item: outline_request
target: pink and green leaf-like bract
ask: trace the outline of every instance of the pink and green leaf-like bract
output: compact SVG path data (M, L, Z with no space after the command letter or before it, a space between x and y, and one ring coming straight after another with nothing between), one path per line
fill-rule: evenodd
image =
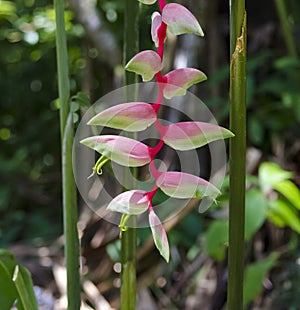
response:
M163 137L164 143L168 145L174 149L182 151L195 149L203 146L213 141L232 137L234 136L232 132L220 126L213 124L202 122L179 122L181 123L176 123L166 126Z
M170 253L168 240L166 232L163 226L158 217L153 210L150 210L149 215L149 222L151 229L154 242L161 255L166 261L167 262L169 262L169 259Z
M209 197L214 198L220 194L220 191L213 185L207 181L201 178L187 173L179 172L174 172L165 172L160 175L156 181L157 186L167 195L176 198L196 198L201 199L204 197Z
M81 141L81 143L96 151L101 154L107 158L121 165L129 167L137 167L142 166L150 162L151 158L149 152L148 146L136 140L121 136L109 135L103 135L101 136L95 136L89 137Z
M195 17L188 9L183 6L179 4L174 3L170 3L165 6L162 12L162 19L164 23L166 23L170 32L176 35L186 34L191 33L195 34L199 36L204 36L203 30Z
M165 78L167 78L167 83L165 87L163 92L165 98L170 99L175 96L182 96L186 94L186 90L191 86L195 84L206 80L207 79L206 75L202 72L196 69L192 68L180 68L182 69L177 69L172 71L165 75Z
M126 70L141 75L144 82L150 81L153 78L155 74L161 70L162 65L160 56L155 52L151 50L146 50L137 54L129 61L125 67Z
M161 15L157 12L154 12L152 15L151 20L152 18L151 29L151 34L152 40L155 44L155 45L157 48L159 43L158 30L162 23L162 19Z
M148 210L149 203L146 196L147 192L142 190L132 190L121 193L117 196L111 201L107 207L107 211L108 210L116 212L119 212L123 214L134 215L138 215Z
M88 125L97 125L106 126L112 128L135 132L140 131L145 129L151 125L156 121L157 117L156 112L150 104L142 102L131 102L117 105L107 109L94 116L88 123Z

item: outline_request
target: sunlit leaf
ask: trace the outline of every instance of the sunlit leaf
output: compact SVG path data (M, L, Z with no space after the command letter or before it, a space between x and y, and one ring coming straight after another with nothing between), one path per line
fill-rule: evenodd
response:
M213 141L233 137L234 135L233 133L226 129L217 125L203 122L182 122L168 125L163 136L164 143L177 150L189 150L197 148L207 144Z
M125 67L127 71L135 72L137 74L141 75L144 82L150 81L154 76L155 74L161 70L162 65L160 56L155 52L151 50L146 50L137 54L129 61Z
M164 88L164 97L168 99L170 99L175 96L182 96L186 94L186 90L191 86L195 84L203 81L207 79L207 76L202 72L196 69L192 68L180 68L182 69L177 69L172 71L165 75L167 79L167 83L165 87Z
M153 4L158 0L137 0L140 2L144 4L149 5Z
M88 123L88 125L98 125L105 126L118 129L122 129L128 131L135 131L133 132L144 130L156 121L156 113L151 104L146 103L142 102L132 102L130 103L125 103L114 106L103 111L98 114L91 119Z
M221 193L216 187L207 181L201 178L187 173L179 172L174 172L169 172L161 173L156 182L163 192L169 196L176 198L196 198L200 199L204 197L210 197L214 198Z
M262 188L265 190L272 188L273 188L274 184L290 178L292 177L292 173L284 170L278 165L275 163L269 162L265 162L260 165L258 174L259 176L259 182Z
M279 192L287 199L299 210L300 210L300 191L299 189L292 181L288 180L283 180L285 181L278 182L273 185L275 190L276 189Z
M155 244L161 255L166 261L167 262L169 262L169 259L170 253L168 240L166 232L158 217L152 209L149 213L149 222L151 229L154 241Z
M131 167L135 167L142 166L150 162L151 160L148 149L148 146L138 141L125 137L121 136L109 135L103 135L101 136L95 136L89 137L81 141L81 143L98 152L107 158L121 165Z
M147 192L142 190L131 190L122 193L117 196L111 201L107 207L107 210L118 212L125 214L132 215L136 215L140 214L144 212L148 209L148 204L149 202L146 196Z
M169 29L173 34L178 35L182 34L193 33L199 36L205 36L196 18L188 9L181 5L176 3L170 3L165 6L162 12L162 18L163 22L167 24Z
M155 45L157 48L159 43L158 34L158 30L162 23L162 19L161 15L157 12L154 12L152 15L151 33L151 35L152 39L155 44Z
M281 199L278 199L271 202L270 205L268 212L272 214L273 213L283 222L285 226L288 226L292 229L299 234L300 234L300 221L299 216L296 209L293 208L290 204L285 201ZM269 218L272 219L272 216Z

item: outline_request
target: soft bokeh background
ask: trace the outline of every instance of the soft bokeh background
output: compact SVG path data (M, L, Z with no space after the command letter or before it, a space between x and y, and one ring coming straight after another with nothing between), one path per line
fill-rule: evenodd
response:
M13 1L0 1L0 150L0 247L10 249L21 263L28 267L32 273L34 282L39 288L46 309L51 309L52 297L56 300L56 309L64 309L64 281L60 159L59 125L55 46L55 23L52 0L17 0ZM300 86L299 36L300 32L300 2L296 0L248 1L248 63L247 95L248 127L247 204L245 309L300 309L300 255L299 244L300 222L299 218L300 202ZM167 225L171 247L171 261L168 265L160 258L151 241L148 229L139 229L138 271L139 309L223 309L225 304L227 273L226 262L228 183L226 179L219 202L202 215L192 205ZM73 118L77 123L88 99L92 102L122 85L123 0L70 0L65 12L70 66ZM191 35L168 38L166 71L175 67L196 67L208 74L208 81L191 89L211 110L220 124L228 128L229 24L229 1L188 0L176 2L184 4L197 16L206 35L203 40ZM120 267L118 228L100 219L78 198L80 218L78 225L81 237L82 259L83 300L93 309L117 308L119 303ZM140 23L140 49L154 49L150 37L150 17L156 6L141 6Z

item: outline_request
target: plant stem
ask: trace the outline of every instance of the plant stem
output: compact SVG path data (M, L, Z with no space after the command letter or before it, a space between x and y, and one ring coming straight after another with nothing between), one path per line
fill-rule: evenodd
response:
M63 180L62 184L63 200L64 229L65 243L65 251L67 275L67 286L68 310L80 310L80 286L79 263L79 244L77 226L77 213L76 188L73 176L72 165L73 126L72 117L70 113L69 99L70 93L69 80L67 47L64 18L64 0L54 0L56 20L56 27L57 31L56 35L57 55L58 87L59 91L60 113L60 125L62 149L62 176Z
M122 264L121 287L121 301L120 310L135 310L136 306L136 250L137 244L136 227L131 227L122 233L121 246L121 260ZM123 58L125 64L138 52L139 46L139 32L138 28L139 4L137 0L125 0L125 7L124 43ZM124 85L128 85L133 83L137 83L137 75L127 71L126 70L124 80ZM138 170L134 169L132 175L136 176ZM137 96L138 89L136 86L135 91ZM126 174L123 175L126 179Z
M243 284L244 262L244 233L245 211L245 168L246 146L246 25L245 0L231 0L230 17L230 51L231 55L230 74L230 130L235 134L234 138L230 139L230 186L229 209L229 246L228 269L228 289L227 308L230 310L239 310L243 309Z

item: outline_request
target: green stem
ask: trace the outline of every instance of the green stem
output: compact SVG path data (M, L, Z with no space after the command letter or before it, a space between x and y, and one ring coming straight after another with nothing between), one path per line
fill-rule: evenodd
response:
M70 109L69 101L70 91L69 83L68 62L67 45L64 18L64 0L54 0L56 19L56 25L57 31L56 35L57 55L58 84L60 108L60 124L62 147L62 176L63 182L62 184L63 198L64 232L65 238L65 252L67 275L67 286L68 310L80 310L80 286L79 263L79 243L77 227L77 209L76 188L73 176L72 165L73 128L72 115L69 113Z
M297 58L297 53L295 44L292 32L290 25L287 11L285 1L283 0L275 0L277 10L280 20L282 28L284 35L284 37L288 51L290 55L291 56Z
M136 306L136 251L137 243L136 228L128 228L127 230L123 226L121 236L121 259L122 263L121 288L121 303L120 310L135 310ZM139 32L138 28L139 6L138 1L134 0L125 0L125 14L124 37L124 48L123 59L125 64L138 52L139 44ZM137 76L130 72L125 72L124 85L128 85L137 82ZM136 176L137 172L135 168L132 175ZM124 176L126 179L126 174ZM137 87L136 92L137 94Z
M246 145L246 25L245 0L231 0L230 25L230 30L231 34L230 43L230 49L232 57L230 67L230 129L235 134L234 138L230 139L230 178L229 233L228 279L228 291L227 308L231 310L239 310L243 309L243 284L244 262L244 233L245 211L245 167Z

